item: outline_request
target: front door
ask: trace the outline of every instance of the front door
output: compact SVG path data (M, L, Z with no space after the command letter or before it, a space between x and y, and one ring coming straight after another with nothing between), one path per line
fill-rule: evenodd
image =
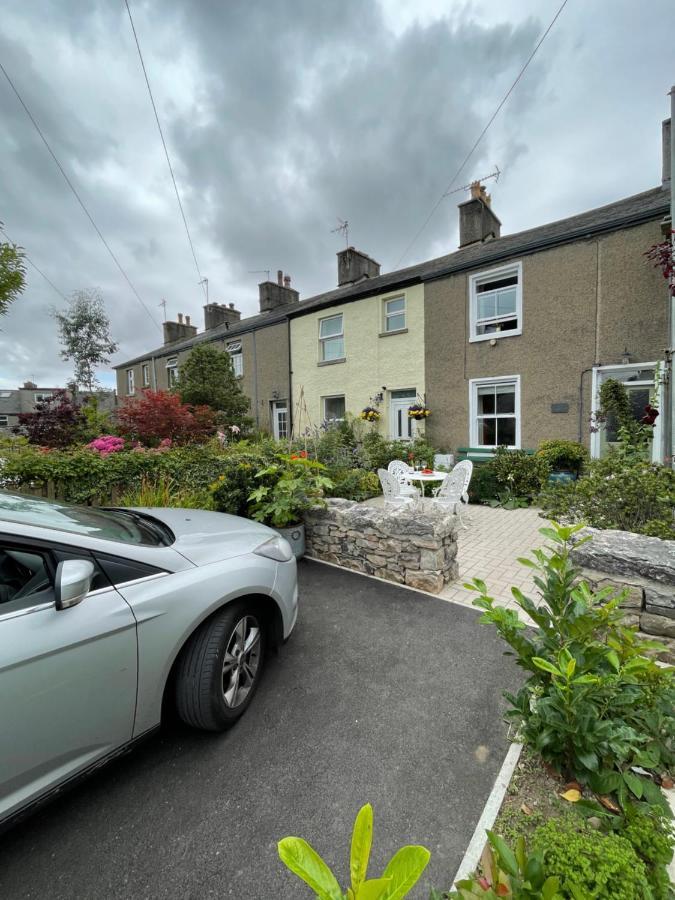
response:
M286 440L288 437L288 405L286 399L272 402L272 415L273 433L276 440Z
M392 391L390 402L390 432L392 440L401 440L406 441L413 440L416 434L416 421L408 416L408 408L415 403L417 393L415 389Z
M53 586L56 558L48 548L0 536L0 747L0 820L60 782L114 750L132 738L136 698L137 674L136 622L128 605L114 588L96 584L88 596L74 607L57 611Z

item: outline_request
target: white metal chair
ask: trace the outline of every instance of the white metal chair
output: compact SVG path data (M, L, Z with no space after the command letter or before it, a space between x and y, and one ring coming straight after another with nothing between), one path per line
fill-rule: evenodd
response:
M413 503L416 499L411 495L402 493L400 484L396 477L384 469L378 469L378 475L383 492L385 505L395 505L400 506Z
M400 460L393 460L388 464L387 472L398 481L401 495L410 497L415 499L421 496L421 492L407 480L407 476L414 471L413 467Z
M468 489L472 475L473 463L467 459L456 465L444 480L433 502L458 516L461 526L466 528L461 513L462 502L468 505Z

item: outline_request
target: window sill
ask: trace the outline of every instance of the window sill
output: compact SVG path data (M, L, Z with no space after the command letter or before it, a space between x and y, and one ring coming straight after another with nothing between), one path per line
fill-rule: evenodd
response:
M520 336L522 335L522 329L516 329L512 330L482 335L472 335L468 338L470 343L504 339L509 337Z
M317 363L318 366L326 366L344 363L346 362L346 357L332 360L324 360Z
M382 332L378 334L380 338L391 336L405 334L409 332L407 326L406 328Z

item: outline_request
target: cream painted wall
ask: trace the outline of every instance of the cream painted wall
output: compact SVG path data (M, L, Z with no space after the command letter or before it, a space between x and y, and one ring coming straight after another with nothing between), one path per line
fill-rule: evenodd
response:
M383 435L390 436L389 408L391 391L415 388L420 397L424 395L424 289L420 284L406 289L366 298L291 319L291 346L294 431L298 435L308 426L319 426L324 418L322 397L344 394L347 412L356 415L369 404L369 400L386 386L387 390L379 411L383 414L378 427ZM345 362L319 366L319 319L343 313ZM406 296L406 321L407 331L383 336L384 300L402 295ZM304 408L299 407L301 389L304 389ZM421 424L417 432L423 432L425 424Z

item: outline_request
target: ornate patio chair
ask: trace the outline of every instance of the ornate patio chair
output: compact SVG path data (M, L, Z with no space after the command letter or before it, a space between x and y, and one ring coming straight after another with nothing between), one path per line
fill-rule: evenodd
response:
M461 526L466 528L461 513L462 502L468 505L468 488L472 474L473 465L471 461L466 460L457 464L444 480L433 502L458 516Z
M383 492L385 505L393 505L400 506L413 503L416 498L411 495L401 493L401 486L398 480L386 470L382 469L378 469L378 475Z
M389 464L387 469L388 473L394 477L399 483L401 495L411 497L415 499L421 496L421 491L415 486L410 483L406 477L415 470L406 463L400 460L392 460Z

